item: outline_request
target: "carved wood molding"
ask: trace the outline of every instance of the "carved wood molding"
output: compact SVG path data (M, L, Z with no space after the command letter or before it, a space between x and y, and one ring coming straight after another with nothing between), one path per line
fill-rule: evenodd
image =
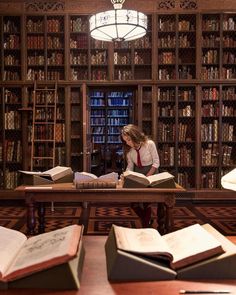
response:
M170 10L174 9L189 10L195 10L198 8L198 4L197 1L199 0L157 0L157 10Z
M65 2L63 1L27 1L25 4L25 11L30 12L49 12L60 11L64 11L65 9Z

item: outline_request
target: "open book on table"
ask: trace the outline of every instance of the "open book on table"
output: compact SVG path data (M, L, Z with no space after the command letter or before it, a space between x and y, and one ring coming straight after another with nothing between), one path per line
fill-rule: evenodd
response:
M236 168L232 170L228 173L224 175L221 179L221 183L223 187L223 188L228 189L235 191L236 191Z
M76 257L83 230L83 226L77 225L71 225L60 229L28 238L23 233L10 229L4 227L0 227L0 281L6 282L18 279L40 271L46 269L62 264Z
M124 179L124 187L150 187L171 188L175 188L174 176L168 172L164 172L156 174L150 176L146 176L143 174L136 172L127 170L123 173Z
M53 181L56 181L68 175L72 175L73 173L71 168L69 167L59 166L57 166L55 167L43 172L35 171L26 171L20 170L18 171L25 175L32 175L38 176L49 179Z
M175 270L179 269L214 256L218 254L225 253L219 241L199 224L195 224L184 228L161 236L158 231L152 228L137 229L131 228L127 228L113 225L117 247L119 249L124 251L157 259L168 262L170 267Z
M76 188L109 188L115 188L118 182L118 173L113 172L99 176L99 177L91 173L85 172L76 172L74 176L74 183L76 186Z

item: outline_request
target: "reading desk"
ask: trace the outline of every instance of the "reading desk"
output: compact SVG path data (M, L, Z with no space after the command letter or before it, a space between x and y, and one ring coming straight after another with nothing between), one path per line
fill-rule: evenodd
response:
M101 295L128 295L132 294L145 295L149 294L168 295L178 295L180 290L184 289L185 290L229 290L231 295L236 294L236 280L216 280L194 281L183 281L179 280L165 281L135 282L112 283L107 280L106 264L104 246L108 236L84 236L83 238L85 251L86 251L81 280L81 286L80 290L50 290L36 289L32 291L31 289L16 289L1 291L1 294L8 295L29 295L33 294L38 295ZM236 243L236 237L230 237L230 240Z
M100 189L76 189L72 183L64 183L62 184L53 184L49 186L20 186L15 190L20 191L24 191L27 210L27 222L28 232L31 236L35 234L36 220L35 211L37 203L39 225L38 232L40 233L44 232L45 226L45 211L44 202L104 202L108 203L117 202L125 203L140 202L144 202L157 203L158 228L159 232L163 234L168 232L171 230L173 223L173 218L172 211L175 204L175 194L185 190L177 184L175 188L121 188L123 187Z

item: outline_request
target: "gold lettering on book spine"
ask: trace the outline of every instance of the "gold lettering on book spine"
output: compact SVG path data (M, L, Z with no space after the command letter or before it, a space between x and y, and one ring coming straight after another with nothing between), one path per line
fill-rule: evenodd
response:
M25 9L28 13L29 11L36 12L43 12L60 11L64 11L65 9L65 2L63 1L29 1L25 3Z

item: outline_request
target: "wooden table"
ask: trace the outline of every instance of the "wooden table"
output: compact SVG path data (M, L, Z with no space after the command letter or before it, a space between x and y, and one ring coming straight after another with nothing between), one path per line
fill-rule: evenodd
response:
M165 188L140 188L136 189L132 188L123 188L119 187L111 189L76 189L72 183L68 183L66 184L54 184L49 186L39 186L35 187L31 186L20 186L15 190L25 192L25 198L27 209L27 220L28 234L33 235L37 232L35 231L36 223L36 218L35 213L36 205L37 203L39 224L38 233L44 232L45 228L45 211L44 202L70 202L74 201L79 202L104 202L108 203L117 202L125 203L140 202L144 202L157 203L158 230L162 234L170 232L173 224L173 218L172 211L175 204L175 194L185 191L182 187L178 186L175 188L163 189Z
M191 290L229 290L231 295L236 293L236 280L194 281L182 281L178 280L168 281L138 282L112 283L107 280L105 253L104 247L107 236L84 236L83 239L86 253L85 258L81 281L81 287L79 291L74 290L70 291L44 290L28 290L24 289L1 291L1 295L44 295L42 294L49 295L128 295L132 294L143 295L178 295L180 289ZM236 237L228 237L235 243L236 243Z

